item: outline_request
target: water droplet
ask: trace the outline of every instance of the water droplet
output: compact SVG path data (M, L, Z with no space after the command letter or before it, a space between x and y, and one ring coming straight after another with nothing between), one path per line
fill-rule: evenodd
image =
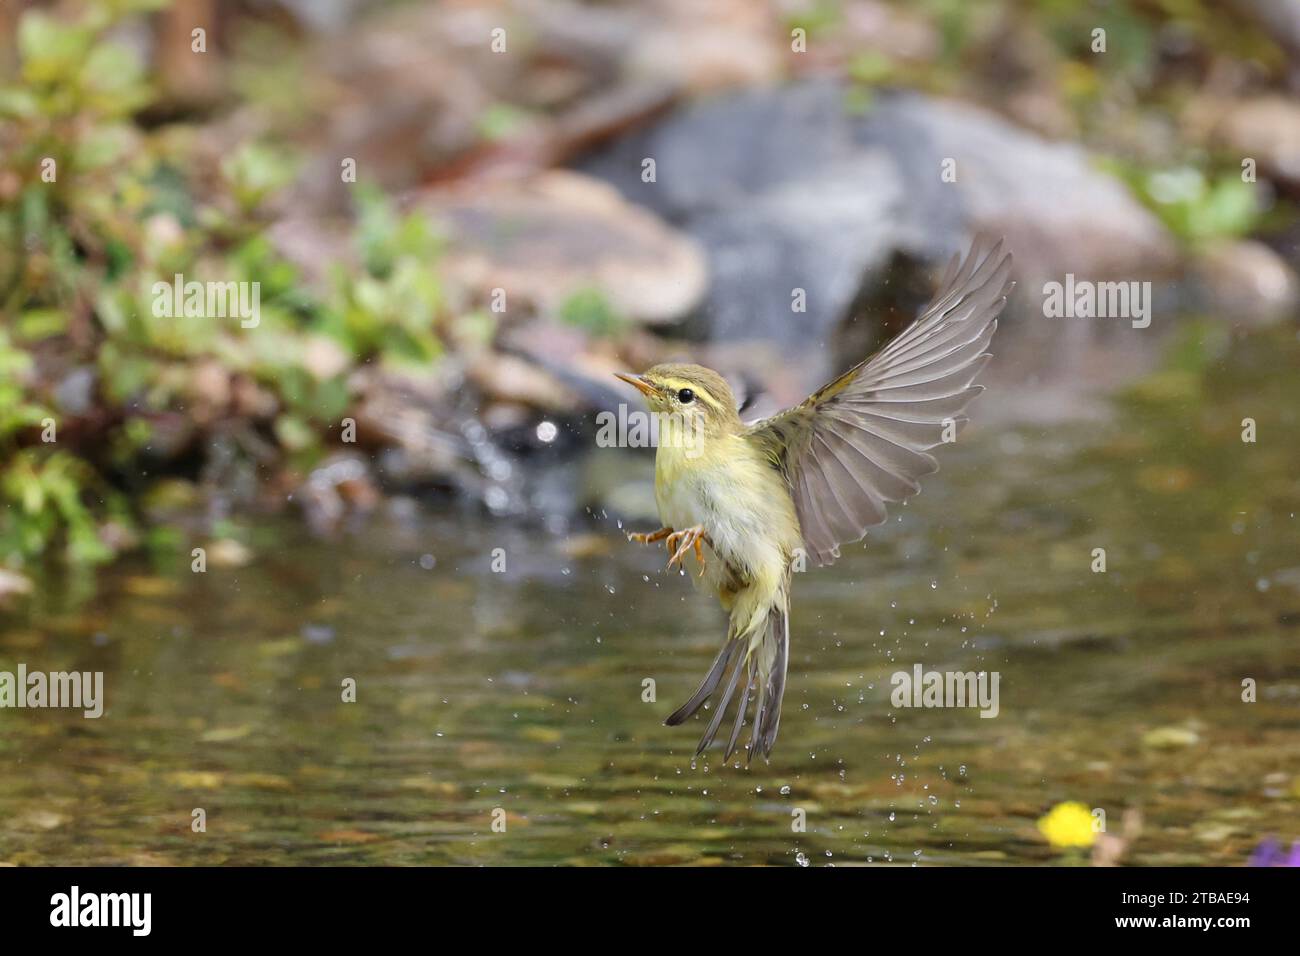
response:
M501 513L507 510L509 506L509 494L502 488L494 486L486 489L484 493L484 499L485 503L490 510L495 513Z

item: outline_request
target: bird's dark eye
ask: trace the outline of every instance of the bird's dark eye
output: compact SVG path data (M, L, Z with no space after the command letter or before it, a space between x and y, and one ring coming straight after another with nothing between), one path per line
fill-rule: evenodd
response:
M694 401L695 396L694 392L688 388L683 388L678 392L677 397L681 404L689 404Z

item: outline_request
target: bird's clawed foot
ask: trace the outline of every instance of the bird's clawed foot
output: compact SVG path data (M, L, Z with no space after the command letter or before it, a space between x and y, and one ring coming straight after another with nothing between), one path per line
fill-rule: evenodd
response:
M697 525L682 531L675 531L667 535L666 545L671 554L667 567L672 568L674 564L681 564L689 551L693 549L700 568L700 575L703 576L706 567L701 543L707 543L713 547L702 525Z
M645 544L655 543L674 534L674 529L667 527L663 527L653 532L646 533L630 532L626 535L629 541Z

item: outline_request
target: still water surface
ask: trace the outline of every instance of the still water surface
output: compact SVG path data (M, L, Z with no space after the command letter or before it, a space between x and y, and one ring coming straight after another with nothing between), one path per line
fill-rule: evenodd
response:
M1112 832L1140 818L1122 859L1133 864L1241 864L1263 837L1300 838L1300 350L1291 330L1212 348L1190 345L1118 404L1112 422L1047 428L986 427L951 449L924 493L834 566L797 577L786 711L772 762L743 769L692 757L700 725L667 729L661 719L696 686L725 628L722 613L678 575L662 573L663 552L626 544L614 519L595 515L562 537L493 520L434 514L375 521L331 539L312 537L288 519L246 529L252 563L193 575L183 563L162 572L141 560L101 572L93 589L52 573L29 604L0 618L0 668L104 670L108 704L101 720L47 711L0 711L0 863L251 864L1055 863L1086 859L1048 846L1035 821L1066 799L1105 810ZM936 670L992 670L1001 674L999 713L893 708L889 677L918 663ZM1242 443L1240 421L1256 418L1259 441ZM341 702L343 679L356 679L357 703ZM504 548L506 573L491 572L492 549ZM1257 682L1257 703L1241 701L1245 678ZM206 811L206 833L192 832L193 809ZM1092 572L1095 548L1106 549L1106 573ZM493 809L505 810L506 833L492 832ZM645 680L655 681L655 702L643 701Z

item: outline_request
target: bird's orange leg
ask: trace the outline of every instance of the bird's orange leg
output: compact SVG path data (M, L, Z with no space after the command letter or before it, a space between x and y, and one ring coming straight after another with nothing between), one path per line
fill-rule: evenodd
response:
M680 564L688 553L693 549L700 567L700 576L704 575L705 561L702 548L702 543L707 543L713 547L702 525L697 525L682 531L667 535L667 547L672 553L668 563L669 569L675 564Z
M667 527L663 527L653 532L645 533L629 532L627 535L628 540L635 542L646 544L654 543L670 536L674 533L674 529Z

